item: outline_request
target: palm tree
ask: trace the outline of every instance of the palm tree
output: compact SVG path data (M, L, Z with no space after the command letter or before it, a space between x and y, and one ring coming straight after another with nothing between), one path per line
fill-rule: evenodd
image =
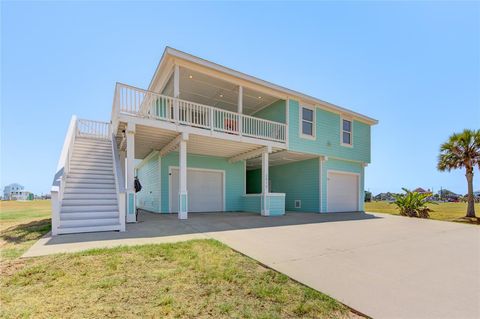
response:
M443 143L440 148L440 153L437 166L438 170L443 171L450 171L453 169L465 168L468 188L468 204L466 217L471 217L475 218L474 200L473 193L473 175L474 167L477 166L480 170L480 130L472 130L466 129L461 133L456 133L450 136L447 142Z

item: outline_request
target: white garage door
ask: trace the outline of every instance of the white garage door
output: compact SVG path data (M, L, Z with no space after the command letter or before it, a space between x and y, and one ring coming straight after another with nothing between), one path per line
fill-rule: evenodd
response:
M359 186L358 175L345 173L328 172L327 191L327 212L347 212L358 211L359 195Z
M192 169L187 169L187 176L188 208L188 212L212 212L223 211L223 172L219 171L212 171ZM170 194L171 212L178 212L178 201L179 169L172 169L170 177L170 181L171 185Z

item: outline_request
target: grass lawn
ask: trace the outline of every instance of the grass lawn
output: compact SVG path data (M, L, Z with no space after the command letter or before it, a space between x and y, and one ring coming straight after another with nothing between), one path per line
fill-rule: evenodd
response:
M0 266L0 318L44 318L59 317L88 318L111 317L129 318L138 317L161 318L353 318L360 317L332 298L298 283L286 276L270 269L214 240L195 240L180 243L92 250L86 252L22 259L18 257L37 239L50 229L50 201L37 201L33 202L1 202L1 221L2 259Z
M466 213L467 203L440 203L436 205L434 204L428 206L434 211L430 213L430 218L438 220L449 221L461 222L475 224L480 224L480 218L472 219L468 219L464 217ZM365 211L370 212L386 213L390 214L399 215L398 210L395 205L389 203L385 201L380 201L376 202L374 201L365 203ZM475 206L476 215L480 217L480 205L478 202Z
M24 253L31 245L51 229L50 220L51 205L50 200L36 200L23 202L15 201L0 201L0 255L2 259L10 259L18 257Z

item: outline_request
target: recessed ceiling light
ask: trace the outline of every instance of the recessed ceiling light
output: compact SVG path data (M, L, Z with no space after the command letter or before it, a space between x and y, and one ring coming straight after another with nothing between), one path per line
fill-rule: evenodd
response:
M189 78L192 79L193 77L193 75L189 75Z
M223 98L223 94L219 94L221 95L219 96Z
M262 99L262 96L258 96L259 99Z

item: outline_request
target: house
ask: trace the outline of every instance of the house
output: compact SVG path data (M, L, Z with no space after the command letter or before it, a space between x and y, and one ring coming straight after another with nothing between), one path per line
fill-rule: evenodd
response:
M25 190L23 186L17 183L13 183L4 187L3 196L3 200L29 200L33 199L33 194L30 192Z
M52 187L52 234L88 231L125 230L125 223L136 222L136 208L156 213L178 213L178 218L187 219L190 212L225 212L236 211L255 212L264 216L283 215L287 210L317 213L359 211L364 210L364 168L370 163L371 127L378 122L369 117L290 89L285 88L180 51L167 47L156 69L147 90L120 83L116 83L110 122L103 122L72 118L65 140ZM135 175L142 184L142 190L135 194L134 187Z
M433 193L429 190L431 189L426 190L420 187L417 188L412 191L415 192L422 194L431 194Z
M374 200L377 201L393 201L395 200L394 193L387 192L385 193L380 193L375 196L374 195Z

